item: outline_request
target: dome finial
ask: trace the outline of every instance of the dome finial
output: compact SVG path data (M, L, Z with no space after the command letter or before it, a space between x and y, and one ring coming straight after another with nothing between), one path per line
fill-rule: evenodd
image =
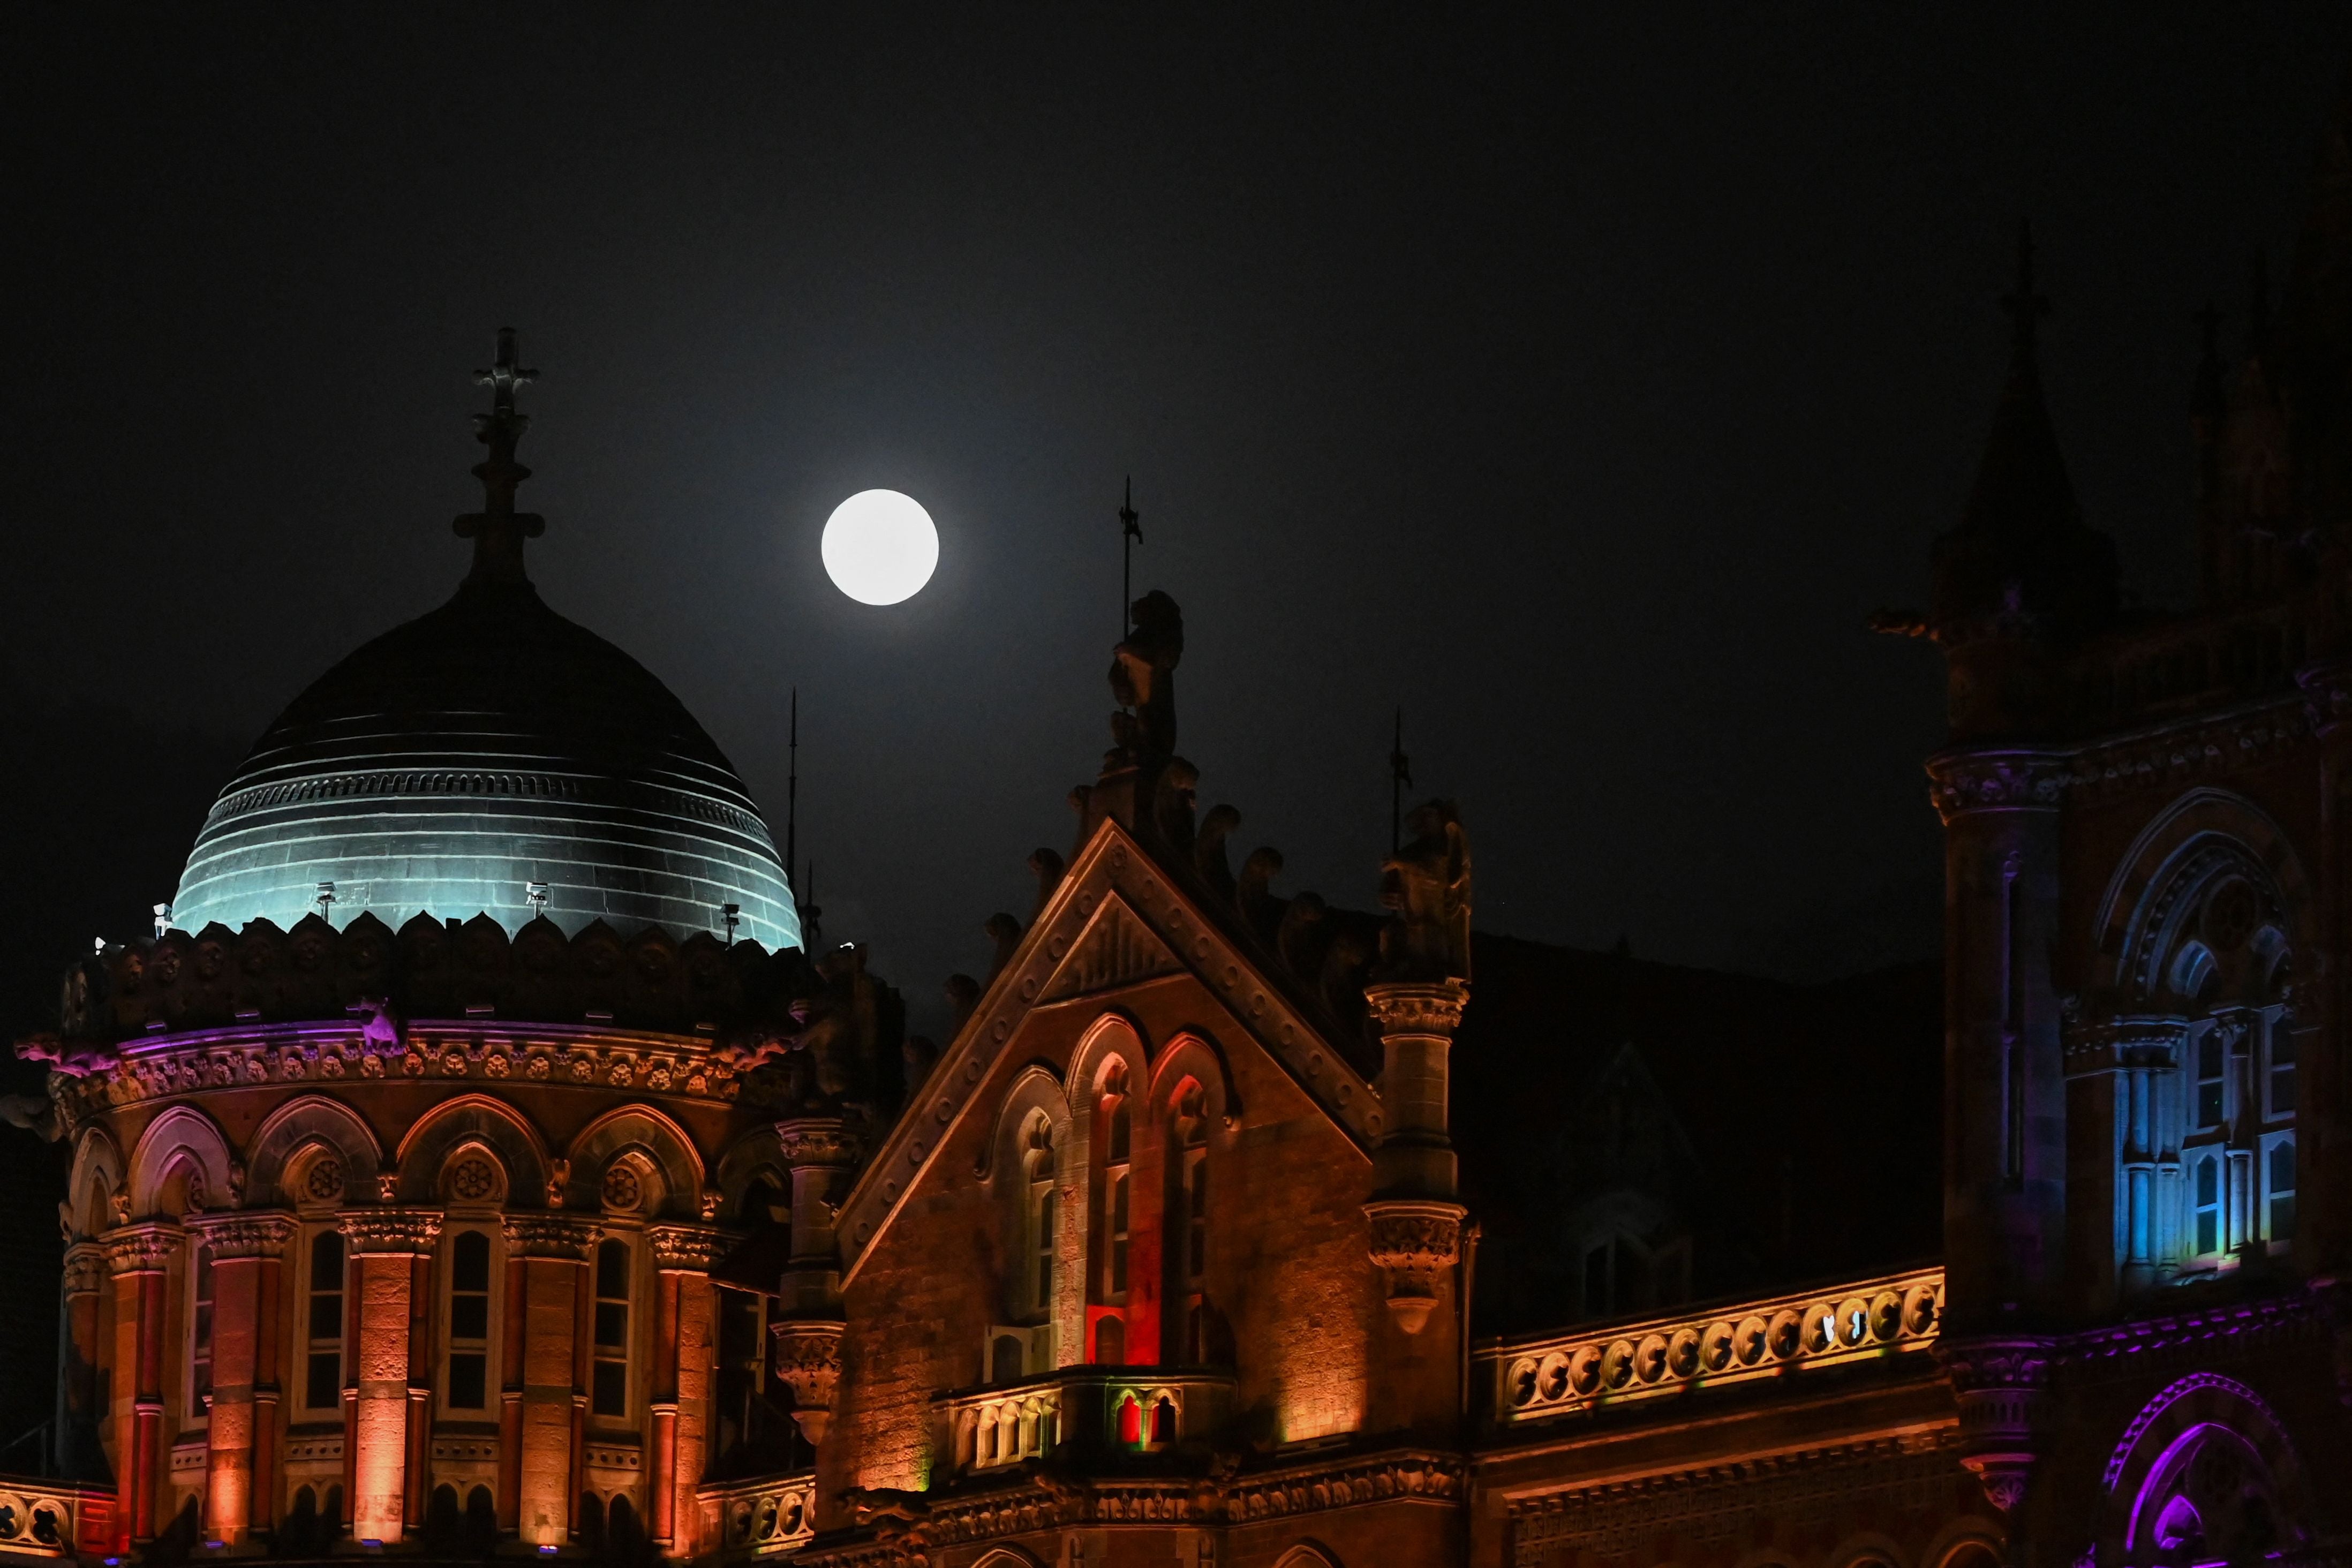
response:
M484 484L484 510L457 518L454 526L458 536L473 538L476 551L467 584L526 584L529 580L523 565L521 540L544 532L544 519L535 514L518 513L514 509L516 489L531 472L516 460L515 449L530 421L515 406L515 388L536 379L538 372L519 365L515 329L509 327L498 331L496 361L491 368L475 372L476 383L493 388L493 410L475 416L478 439L489 449L485 459L471 470Z

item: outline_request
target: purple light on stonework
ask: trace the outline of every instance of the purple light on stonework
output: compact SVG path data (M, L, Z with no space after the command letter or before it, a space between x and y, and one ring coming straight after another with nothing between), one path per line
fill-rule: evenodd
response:
M558 1549L554 1544L541 1544L536 1549L541 1555L554 1555Z

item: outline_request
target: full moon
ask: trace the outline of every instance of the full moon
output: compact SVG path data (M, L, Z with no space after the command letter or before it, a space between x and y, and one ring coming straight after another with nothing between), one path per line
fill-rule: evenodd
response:
M929 512L910 497L887 489L873 489L850 496L833 511L822 533L821 556L830 578L845 595L864 604L887 606L910 598L927 584L938 564L939 536Z

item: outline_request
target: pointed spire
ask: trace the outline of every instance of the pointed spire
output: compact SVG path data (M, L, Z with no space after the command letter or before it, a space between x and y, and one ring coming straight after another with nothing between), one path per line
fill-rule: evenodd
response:
M2030 226L2020 224L2015 286L2001 302L2011 321L2011 363L1961 524L1937 542L1933 625L1938 636L1969 623L2030 621L2080 631L2104 620L2115 604L2115 569L2110 542L2084 525L2068 470L2046 407L2039 373L2039 325L2051 308L2035 283L2035 249Z
M2217 429L2226 412L2225 380L2226 369L2220 352L2219 332L2221 312L2210 300L2195 314L2200 335L2200 356L2193 384L2190 413L2208 434Z
M471 470L485 487L483 510L456 519L455 532L474 541L474 559L467 585L522 585L530 582L523 564L522 541L544 531L544 520L538 515L515 512L516 489L531 473L516 459L516 447L530 421L516 410L516 388L536 379L538 372L520 365L515 329L500 328L497 339L497 356L491 368L475 372L476 383L493 388L491 412L476 415L477 438L488 448L487 458Z

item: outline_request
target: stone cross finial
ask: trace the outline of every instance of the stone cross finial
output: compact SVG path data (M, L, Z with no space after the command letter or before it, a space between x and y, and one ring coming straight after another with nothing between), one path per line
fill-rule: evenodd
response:
M493 408L488 415L476 415L477 438L488 447L488 457L471 470L485 487L483 510L457 518L454 526L457 535L473 539L476 550L468 584L526 584L529 580L523 567L521 540L543 533L545 521L537 515L515 512L515 491L531 471L516 461L516 447L530 421L515 406L515 388L536 379L538 372L519 365L515 329L500 328L494 366L475 372L476 383L493 389Z

